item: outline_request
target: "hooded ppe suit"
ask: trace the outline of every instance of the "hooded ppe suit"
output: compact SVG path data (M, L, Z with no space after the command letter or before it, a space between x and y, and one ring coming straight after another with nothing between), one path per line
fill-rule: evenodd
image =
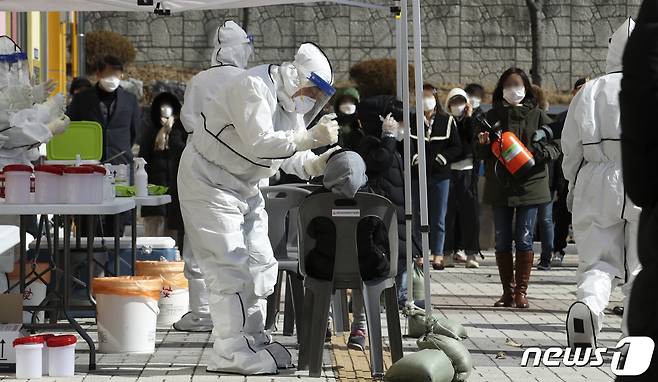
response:
M307 164L316 163L319 158L309 150L297 151L313 129L307 131L300 114L284 111L279 105L284 102L294 104L293 96L302 88L309 85L301 73L314 73L331 84L332 76L329 61L319 49L311 44L302 44L293 63L283 64L288 70L272 65L262 65L249 70L215 91L214 97L204 98L200 114L203 123L195 128L191 143L185 149L180 163L178 182L182 214L194 257L203 271L209 294L209 307L214 326L213 332L214 346L208 360L208 370L244 374L273 374L280 367L290 366L290 355L281 345L269 344L270 338L264 331L265 298L272 293L276 282L278 269L267 234L267 216L259 186L261 181L274 175L279 169L306 179L310 176ZM337 122L335 128L336 142L338 127Z
M579 343L594 344L598 333L602 327L603 311L607 307L611 291L619 282L624 284L623 291L626 296L630 292L633 279L640 270L636 241L640 209L634 205L626 195L623 185L620 136L621 132L619 98L622 76L622 56L626 43L635 24L630 17L611 37L608 52L606 70L608 74L588 82L573 99L565 123L561 141L564 154L562 166L570 187L568 203L573 215L573 227L580 260L578 273L577 302L571 307L567 320L567 329L569 344ZM621 329L626 333L625 316Z
M212 99L218 90L228 85L232 79L244 72L253 49L249 38L245 31L234 22L229 20L217 29L215 37L215 48L211 57L211 67L199 73L192 78L187 85L184 98L185 102L182 108L180 117L186 131L191 134L201 126L203 128L203 119L201 115L205 100ZM189 284L189 291L190 311L174 324L174 329L182 331L212 331L212 323L208 306L208 294L202 272L195 260L187 235L186 234L183 249L183 256L185 263L185 274Z
M30 82L27 55L21 52L17 45L7 36L0 36L0 169L6 165L16 163L27 164L39 158L39 146L49 141L54 134L59 134L65 130L69 122L68 118L64 114L65 100L62 94L45 101L49 94L46 84L33 86Z

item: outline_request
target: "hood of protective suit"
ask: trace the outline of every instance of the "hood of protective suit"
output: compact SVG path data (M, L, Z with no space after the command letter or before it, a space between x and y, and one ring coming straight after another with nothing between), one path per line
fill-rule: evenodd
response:
M610 73L622 71L622 58L627 41L635 27L635 23L633 19L629 17L613 34L610 38L606 62L606 73L610 74Z
M224 65L232 65L244 69L246 68L250 57L253 52L253 48L251 45L250 40L246 32L235 22L228 20L218 28L215 34L214 45L214 49L211 58L211 66Z
M333 85L333 73L331 65L327 57L318 46L312 43L303 43L298 50L292 63L288 62L284 62L279 68L278 75L280 83L277 90L277 96L283 107L288 111L294 111L294 104L291 97L299 90L304 87L308 86L311 73L315 73L328 83Z
M367 184L366 167L364 162L360 155L352 151L342 150L335 153L328 159L324 174L323 183L324 187L330 190L335 194L343 198L352 199L359 190Z
M449 109L449 103L452 98L456 96L461 96L467 101L465 102L470 102L470 98L466 92L466 91L460 88L453 88L448 94L445 101L444 106L444 110L448 111Z

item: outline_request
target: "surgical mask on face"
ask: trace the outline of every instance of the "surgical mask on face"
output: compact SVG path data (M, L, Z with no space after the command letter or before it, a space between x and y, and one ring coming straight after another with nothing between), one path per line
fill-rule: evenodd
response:
M436 99L433 97L425 97L423 100L424 111L427 112L429 112L435 110L436 106Z
M315 99L307 96L302 95L302 96L293 97L293 101L295 105L295 112L299 114L305 114L311 111L315 105L316 101Z
M470 99L474 110L480 107L481 103L481 99L477 97L471 97Z
M518 105L522 102L526 95L525 87L521 86L522 87L508 87L503 90L503 97L509 104L514 105Z
M160 107L160 111L161 117L166 118L168 118L172 116L173 114L173 108L169 105L163 105Z
M455 117L460 117L463 115L466 105L464 104L460 104L462 105L456 105L450 106L450 114L454 116Z
M111 93L112 92L113 92L119 87L120 83L120 78L117 76L111 76L100 79L99 83L101 88L106 91Z
M350 103L340 104L338 110L342 113L346 115L353 115L356 111L356 105Z

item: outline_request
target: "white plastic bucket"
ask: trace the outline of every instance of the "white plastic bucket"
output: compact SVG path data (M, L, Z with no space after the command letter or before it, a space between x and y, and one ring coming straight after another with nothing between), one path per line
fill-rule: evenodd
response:
M189 311L189 303L188 282L184 275L184 262L179 261L175 262L157 261L138 261L136 264L136 275L141 276L150 276L162 278L163 285L158 306L160 311L157 321L157 326L162 327L170 327Z
M5 199L6 203L19 204L25 204L30 202L30 178L32 174L32 169L30 166L17 164L15 165L6 165L3 170L5 178Z
M63 193L63 170L61 167L49 165L39 165L35 167L35 202L39 204L54 204L63 203L62 197Z
M42 378L42 359L43 339L37 336L38 337L22 337L15 340L13 344L16 356L16 379L25 379Z
M52 334L41 334L36 336L39 337L43 338L44 342L42 352L42 374L44 375L48 375L49 363L49 349L47 344L47 340L50 338L56 336Z
M77 341L76 337L72 335L64 335L62 336L55 336L48 339L47 342L49 350L48 361L49 366L48 373L49 377L73 377L75 373L75 349Z
M96 298L97 320L99 343L99 353L153 353L155 349L155 337L158 312L158 302L162 286L162 280L150 277L129 276L124 277L98 278L93 280L93 291Z
M104 187L106 170L104 167L95 165L84 165L84 166L92 168L93 171L91 181L90 180L89 199L90 203L95 204L99 204L103 203L104 197Z
M95 204L95 198L90 191L92 191L94 187L94 171L92 168L85 166L79 166L77 167L68 167L64 169L64 177L66 197L66 203L71 204Z

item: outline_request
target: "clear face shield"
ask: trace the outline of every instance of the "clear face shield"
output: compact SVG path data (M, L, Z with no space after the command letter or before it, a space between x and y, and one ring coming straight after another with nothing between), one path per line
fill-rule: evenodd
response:
M29 70L27 59L27 54L21 51L20 47L8 36L0 36L0 89L4 88L8 86L26 85L30 85Z
M324 108L336 92L335 88L315 73L312 73L308 78L307 86L300 91L301 95L302 96L293 98L302 98L313 103L312 107L308 107L309 110L303 113L303 118L305 127L309 127L310 125Z

